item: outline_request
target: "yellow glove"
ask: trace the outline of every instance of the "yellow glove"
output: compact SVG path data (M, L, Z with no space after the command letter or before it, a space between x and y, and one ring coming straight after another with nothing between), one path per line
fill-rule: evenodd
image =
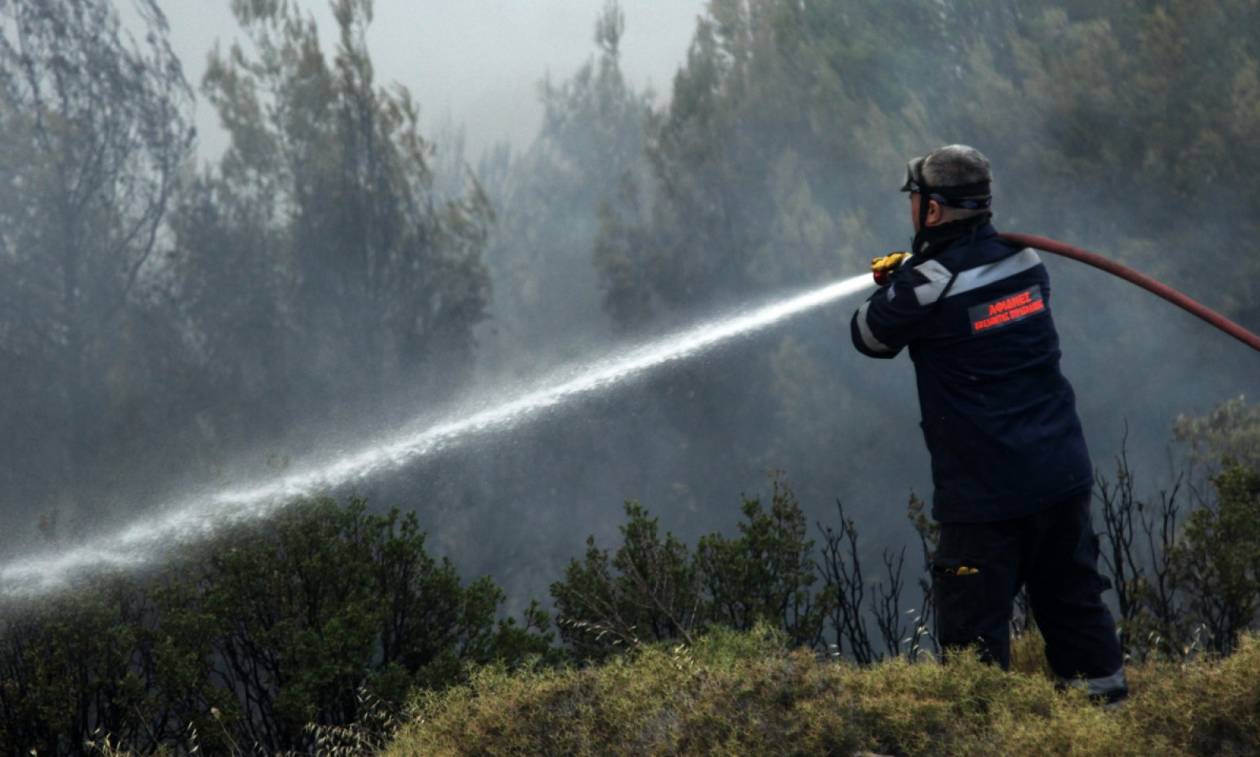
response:
M876 285L883 286L888 284L892 275L907 258L912 257L908 252L896 251L884 256L873 258L871 262L871 269Z

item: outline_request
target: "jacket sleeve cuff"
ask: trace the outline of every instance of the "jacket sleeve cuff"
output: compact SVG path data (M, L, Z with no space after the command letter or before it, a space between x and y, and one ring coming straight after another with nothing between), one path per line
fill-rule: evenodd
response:
M863 354L873 358L884 359L894 358L900 352L899 348L894 349L880 342L872 333L866 318L869 305L869 301L855 312L851 320L851 338L856 349Z

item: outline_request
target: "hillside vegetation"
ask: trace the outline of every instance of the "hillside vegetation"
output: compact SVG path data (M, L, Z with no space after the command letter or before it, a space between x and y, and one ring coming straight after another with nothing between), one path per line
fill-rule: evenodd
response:
M849 275L911 235L900 174L905 159L948 141L974 143L994 161L997 225L1083 243L1260 328L1260 3L1249 1L708 0L668 92L640 90L621 66L621 42L641 33L611 0L597 18L591 56L572 76L541 82L542 123L531 145L465 156L461 137L423 125L433 106L377 76L373 0L235 0L236 27L210 55L201 82L187 82L159 0L0 0L0 503L0 569L167 520L181 502L215 502L216 492L284 490L308 466L347 471L344 484L194 544L174 543L144 571L100 572L50 594L0 598L0 754L236 754L537 752L1255 753L1260 619L1260 417L1254 368L1229 340L1142 292L1079 267L1055 268L1055 321L1098 473L1095 529L1136 696L1125 710L1105 713L1047 679L1020 600L1021 675L966 662L936 665L927 564L936 538L922 499L930 480L910 366L874 364L849 346L849 302L549 411L504 433L453 438L413 465L349 468L375 440L507 400L534 380L726 311ZM229 140L216 160L203 161L193 126L198 107L215 112ZM1171 472L1161 477L1168 428L1180 412ZM416 24L441 23L439 11L413 2Z
M643 505L628 502L618 544L592 539L551 586L552 613L539 601L512 618L504 591L489 577L463 579L450 560L433 555L415 513L372 514L362 500L323 499L292 506L267 522L236 530L145 575L101 576L83 590L0 604L0 753L79 754L86 747L102 753L308 754L402 752L571 753L605 751L608 744L639 752L758 752L779 743L800 751L1019 753L1027 743L1076 752L1256 753L1260 722L1260 460L1255 443L1260 407L1237 398L1207 416L1181 418L1175 435L1189 446L1193 498L1174 490L1143 496L1122 456L1114 478L1099 476L1098 491L1103 573L1113 586L1120 639L1132 669L1135 698L1121 714L1104 714L1076 695L1055 692L1026 601L1016 600L1016 675L981 667L969 660L938 665L926 565L936 538L916 497L908 506L922 549L872 552L843 508L812 532L793 490L777 477L763 495L744 497L737 527L688 542L663 529Z
M420 699L411 720L399 733L385 754L642 754L646 753L803 754L1023 754L1040 753L1130 755L1173 754L1253 754L1260 751L1260 638L1245 636L1237 652L1228 658L1178 664L1151 662L1129 668L1132 696L1123 707L1105 711L1076 691L1061 691L1038 669L1040 639L1032 633L1019 640L1019 672L1006 673L967 657L944 664L897 659L866 667L824 659L805 650L789 651L773 633L761 629L747 633L714 632L692 645L655 646L597 667L512 673L489 667L474 675L468 684Z

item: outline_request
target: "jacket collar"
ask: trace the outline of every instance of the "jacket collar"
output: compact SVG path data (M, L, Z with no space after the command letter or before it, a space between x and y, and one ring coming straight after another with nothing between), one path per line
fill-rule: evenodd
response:
M986 213L971 218L921 229L916 235L913 245L916 257L922 260L928 260L936 257L959 240L975 241L996 236L997 232L991 223L991 214Z

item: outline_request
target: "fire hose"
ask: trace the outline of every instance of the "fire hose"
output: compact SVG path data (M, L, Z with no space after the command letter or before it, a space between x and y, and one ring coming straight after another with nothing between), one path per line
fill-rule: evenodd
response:
M1260 353L1260 336L1173 288L1135 270L1095 253L1041 236L1011 233L1003 233L1000 237L1015 244L1033 248L1079 261L1100 269L1145 289L1200 318Z

